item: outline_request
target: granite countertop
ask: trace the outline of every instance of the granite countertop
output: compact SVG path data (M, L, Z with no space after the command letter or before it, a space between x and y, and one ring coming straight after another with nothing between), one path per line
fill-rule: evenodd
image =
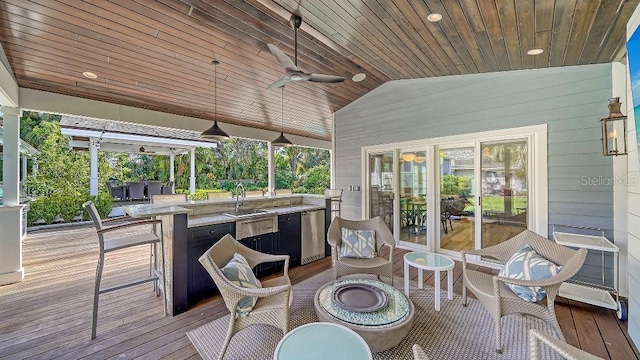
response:
M188 228L224 223L233 222L237 220L233 217L221 214L209 214L211 215L190 216L188 219ZM299 205L285 206L269 208L265 208L261 209L271 211L279 215L323 209L326 207L318 205L303 204Z
M122 207L125 212L126 213L133 218L147 218L153 216L167 215L184 214L191 214L193 210L182 207L174 205L166 204L139 204L137 205L125 205Z

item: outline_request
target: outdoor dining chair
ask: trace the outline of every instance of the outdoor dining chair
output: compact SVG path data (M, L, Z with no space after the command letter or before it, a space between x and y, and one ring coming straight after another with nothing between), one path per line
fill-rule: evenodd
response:
M161 190L162 186L162 182L158 181L147 181L145 187L146 197L151 198L151 196L155 195L159 195L163 192Z
M144 190L145 186L144 182L128 182L127 185L128 198L130 201L136 199L140 200L144 200L145 195L144 194Z
M164 247L161 220L157 220L151 219L124 223L106 227L103 224L110 221L121 220L121 219L102 220L93 202L89 201L83 204L83 208L87 211L94 223L98 237L99 243L99 254L96 273L93 306L91 340L96 338L99 295L105 293L122 289L128 287L139 285L148 282L154 282L154 287L157 296L162 289L164 315L167 315L167 306L165 290L166 288L164 253ZM157 243L161 250L161 256L162 262L160 270L151 272L151 276L111 287L103 289L100 287L104 265L105 254L114 251L130 248L136 246L149 245L153 248ZM142 226L149 225L152 231L148 232L137 233L133 235L120 236L107 239L105 235L117 230L129 229L129 228ZM150 257L150 268L158 270L157 257L153 257L153 262ZM156 226L159 230L159 235L154 232ZM161 279L162 283L158 284Z

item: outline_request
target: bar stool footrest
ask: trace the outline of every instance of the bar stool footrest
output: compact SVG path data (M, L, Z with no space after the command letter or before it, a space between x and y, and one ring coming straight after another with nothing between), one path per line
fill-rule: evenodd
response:
M99 291L99 294L101 294L113 291L119 290L125 288L142 284L159 280L159 276L155 276L149 278L136 281L116 286L104 289Z

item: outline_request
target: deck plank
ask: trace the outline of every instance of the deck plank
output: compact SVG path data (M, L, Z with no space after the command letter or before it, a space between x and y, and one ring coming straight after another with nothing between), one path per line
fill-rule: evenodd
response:
M185 335L188 331L229 313L219 295L201 302L189 311L174 317L163 317L161 298L155 296L150 283L102 295L100 301L97 339L90 341L91 307L98 250L94 227L87 226L51 231L31 232L24 241L23 246L26 276L24 282L0 287L0 352L2 358L17 359L40 359L45 358L78 359L134 358L141 359L199 359L198 354ZM626 333L626 323L620 322L612 311L559 298L556 304L558 320L568 342L607 359L640 359L637 350ZM108 258L105 270L105 283L114 283L131 279L148 271L148 247L123 251ZM290 279L295 284L331 267L331 258L326 258L307 265L290 269ZM403 257L407 250L394 249L394 276L403 277ZM453 273L455 294L461 294L463 283L461 262L456 262ZM469 264L470 268L494 275L496 270ZM434 285L433 272L424 271L426 285ZM446 289L446 273L441 273L441 288ZM417 280L417 270L411 267L410 278Z

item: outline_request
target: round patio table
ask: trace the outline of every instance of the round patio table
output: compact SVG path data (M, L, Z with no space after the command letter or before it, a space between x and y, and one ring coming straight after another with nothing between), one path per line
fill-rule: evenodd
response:
M278 344L274 354L274 359L279 360L295 360L303 358L307 360L323 360L327 359L342 360L368 360L372 359L372 354L367 344L361 336L348 328L338 324L323 322L318 322L300 326L287 333Z
M435 310L440 311L440 271L447 271L448 289L448 299L453 299L453 270L455 263L451 258L440 254L429 252L410 252L404 255L404 293L409 297L409 265L418 268L418 288L423 289L423 270L430 270L434 271L435 303Z

